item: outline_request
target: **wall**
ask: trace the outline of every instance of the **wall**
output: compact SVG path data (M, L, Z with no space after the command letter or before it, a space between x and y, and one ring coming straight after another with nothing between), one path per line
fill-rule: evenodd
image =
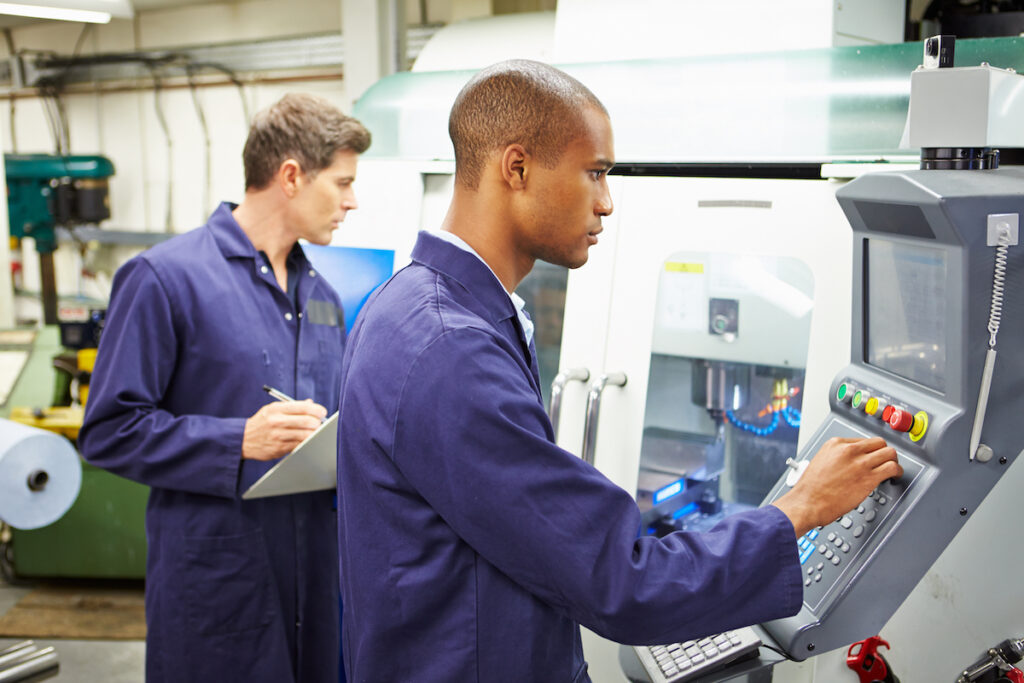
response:
M203 133L191 91L177 78L157 95L152 83L138 83L139 91L65 96L72 153L103 153L114 161L117 172L111 183L112 218L108 227L144 231L186 230L202 222L211 206L204 206L205 185ZM81 53L122 52L319 33L339 28L339 3L316 0L294 0L289 3L253 0L233 5L207 5L141 13L135 21L119 20L93 28L82 42ZM237 201L242 195L243 181L239 159L247 128L239 91L231 84L199 88L196 97L205 114L210 140L209 196ZM52 152L55 142L47 127L42 100L36 96L15 99L14 142L5 136L5 151L30 152ZM244 87L248 107L254 112L291 89L315 92L339 103L345 98L341 74L333 74L322 80L256 84ZM67 55L82 31L80 25L54 22L12 30L15 49L53 50ZM10 132L10 109L0 108L0 127ZM158 106L167 122L169 139L160 125ZM290 17L281 15L281 8L288 8Z
M117 85L74 86L75 92L63 97L70 129L71 154L103 154L113 160L117 174L110 180L111 219L102 224L108 229L148 232L184 232L201 224L220 200L239 201L245 191L240 155L248 129L244 111L256 112L290 91L313 92L346 109L349 99L341 70L308 69L301 71L239 74L245 84L241 92L221 75L202 74L195 79L200 84L194 96L180 70L169 73L158 93L151 78ZM9 29L15 51L48 51L63 55L107 53L165 49L328 34L342 32L342 0L243 0L236 2L215 2L136 12L136 18L87 27L69 22L42 22ZM21 90L0 99L0 138L5 152L55 152L55 141L47 123L43 100L32 90ZM82 296L103 300L108 294L110 271L138 249L107 249L88 251L83 262L87 270L108 271L96 277L82 274L83 259L75 248L65 244L56 255L58 289L62 296ZM553 0L428 0L404 0L407 22L446 22L494 12L523 11L554 4ZM25 290L38 293L38 264L30 240L24 240ZM18 312L23 319L38 318L38 305L31 298L19 297ZM201 108L207 124L209 141L209 169L206 165L207 149L197 107ZM6 44L0 40L0 60L10 54Z

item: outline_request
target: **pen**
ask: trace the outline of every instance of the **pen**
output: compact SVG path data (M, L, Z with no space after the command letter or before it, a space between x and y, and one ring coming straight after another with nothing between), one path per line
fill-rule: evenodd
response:
M296 400L277 389L265 384L263 386L263 390L276 400L284 402L291 402ZM326 422L326 417L321 419L321 423Z
M263 390L276 400L286 402L290 402L295 400L283 392L268 385L264 384L263 386Z

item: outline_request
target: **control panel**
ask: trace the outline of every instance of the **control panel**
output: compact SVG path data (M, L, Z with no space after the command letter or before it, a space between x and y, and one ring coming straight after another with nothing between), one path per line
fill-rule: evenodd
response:
M1024 376L1024 308L1024 254L1021 247L986 240L986 226L1024 213L1024 168L1013 167L982 172L931 170L867 174L840 188L836 195L854 230L854 250L851 361L832 381L828 416L763 501L770 504L796 484L803 468L832 437L881 437L896 450L905 474L883 482L851 512L799 538L804 603L797 615L761 624L787 655L799 660L841 647L877 634L1019 455L1024 441L1024 392L1018 391ZM1011 298L1014 302L1001 317L993 306ZM1000 329L997 355L993 329Z

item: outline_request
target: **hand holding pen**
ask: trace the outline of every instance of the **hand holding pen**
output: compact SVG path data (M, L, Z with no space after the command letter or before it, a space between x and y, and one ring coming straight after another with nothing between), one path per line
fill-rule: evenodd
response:
M280 391L264 385L264 390L277 400L262 407L252 416L246 420L242 445L242 457L247 459L270 460L286 455L321 425L327 413L325 408L309 399L297 401Z
M295 399L275 388L265 384L261 388L273 398L279 401L286 402L295 401Z
M262 389L266 392L273 398L279 401L286 402L294 401L296 400L278 389L265 384L264 384ZM321 418L321 423L326 421L326 410L325 412L325 416ZM311 401L310 399L306 399L306 401Z

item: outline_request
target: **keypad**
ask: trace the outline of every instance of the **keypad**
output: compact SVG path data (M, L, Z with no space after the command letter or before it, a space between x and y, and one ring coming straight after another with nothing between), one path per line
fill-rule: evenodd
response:
M703 676L721 667L739 657L756 649L762 643L755 633L749 627L680 643L634 648L640 660L654 683L673 683ZM808 577L808 581L813 581L813 577Z
M892 506L899 482L888 481L872 491L867 498L853 510L825 527L814 529L798 541L800 562L806 570L803 579L806 600L811 604L821 599L838 574L845 566L846 561L856 556L859 546L867 540L871 531L883 517L882 513Z

